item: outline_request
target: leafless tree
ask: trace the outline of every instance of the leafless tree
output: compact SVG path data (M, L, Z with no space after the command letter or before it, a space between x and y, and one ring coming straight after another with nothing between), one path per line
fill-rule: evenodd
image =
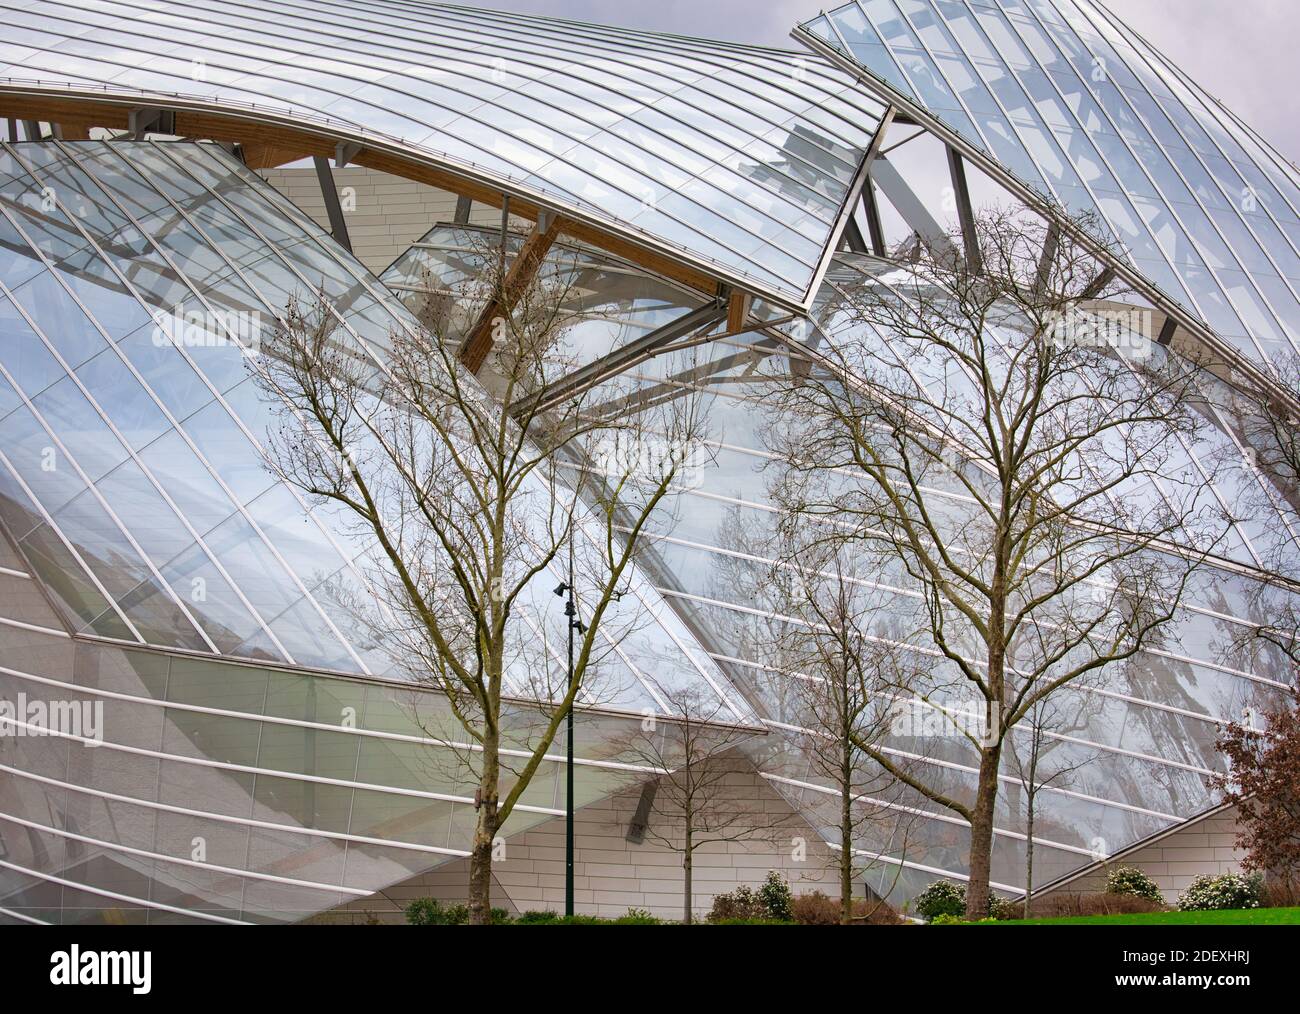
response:
M260 362L259 383L284 420L269 450L269 464L283 479L352 523L354 534L371 545L365 576L370 589L356 604L397 674L441 692L449 717L441 734L468 767L475 786L476 819L470 864L469 903L473 924L489 921L493 843L542 764L570 707L593 700L595 678L614 647L640 619L614 619L614 604L637 578L634 558L665 494L696 447L703 421L690 399L617 419L591 419L582 391L547 397L579 361L567 338L573 324L570 274L562 270L529 271L527 244L514 260L485 250L480 273L449 294L427 280L425 298L416 301L419 321L382 336L356 334L340 311L318 294L304 294L290 303ZM578 603L580 623L570 679L551 591L572 566ZM478 380L464 363L483 360Z
M754 729L736 725L730 711L717 696L697 687L658 687L676 717L660 722L647 721L629 744L629 752L644 764L665 772L650 790L643 837L683 857L683 923L690 925L694 918L694 869L697 852L713 844L754 841L775 847L782 830L793 826L791 813L758 809L738 791L733 778L744 766L735 749L756 734Z
M1063 717L1061 695L1042 698L1033 705L1008 740L1011 770L1019 782L1026 813L1026 844L1024 917L1031 918L1034 893L1034 864L1036 845L1035 839L1039 795L1044 789L1067 787L1077 772L1095 760L1096 752L1088 751L1076 759L1056 763L1048 774L1044 772L1043 761L1053 753L1054 741L1051 734L1070 729ZM1076 726L1084 724L1076 707L1073 721ZM1079 689L1077 682L1073 689Z
M918 811L907 804L905 786L860 749L863 742L883 751L897 712L896 702L910 697L917 682L916 655L902 647L900 632L892 627L864 558L842 542L808 538L797 513L782 514L771 543L774 560L766 573L766 598L777 618L768 626L768 643L761 647L773 672L767 696L784 723L802 730L800 757L816 782L831 790L835 806L827 805L823 822L837 833L834 851L838 876L841 924L871 916L854 903L854 876L887 854L897 878ZM859 847L864 840L885 844L875 852Z
M797 515L820 522L824 539L848 540L880 561L880 580L910 591L936 659L932 697L969 695L988 720L984 734L967 736L978 757L976 790L943 790L933 777L904 769L874 743L857 744L888 772L971 824L969 917L986 916L998 778L1006 735L1042 700L1092 672L1127 662L1155 643L1177 612L1189 578L1225 534L1223 511L1197 496L1206 479L1186 473L1182 447L1205 422L1184 399L1192 369L1149 340L1150 328L1084 247L1028 217L993 211L976 222L980 265L946 252L842 285L825 315L817 365L778 394L779 424L771 440L782 460L782 502Z
M1300 353L1277 353L1268 377L1248 379L1232 375L1217 387L1221 396L1215 410L1235 429L1244 461L1240 502L1234 506L1258 534L1254 541L1270 579L1256 583L1252 597L1259 623L1246 636L1225 647L1236 652L1255 644L1280 653L1289 662L1293 676L1300 663L1300 550Z

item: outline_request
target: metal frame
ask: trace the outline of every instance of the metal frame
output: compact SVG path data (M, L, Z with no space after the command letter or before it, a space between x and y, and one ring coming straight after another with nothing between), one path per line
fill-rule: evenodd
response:
M856 206L862 195L871 185L871 173L873 164L878 160L886 137L896 117L896 108L891 104L886 106L875 132L863 156L835 221L810 285L805 296L805 302L810 309L839 248L846 230L853 222Z
M959 217L967 270L974 274L983 274L983 265L973 208L962 155L950 146L945 146L951 181Z
M868 227L871 244L871 253L878 258L884 258L888 256L884 231L875 190L876 189L874 179L869 179L863 189L862 198L864 213Z
M577 370L550 386L538 397L510 406L509 413L517 418L534 416L621 373L636 361L682 337L703 332L726 320L729 309L729 297L721 293L716 299L637 339L620 347L605 357Z

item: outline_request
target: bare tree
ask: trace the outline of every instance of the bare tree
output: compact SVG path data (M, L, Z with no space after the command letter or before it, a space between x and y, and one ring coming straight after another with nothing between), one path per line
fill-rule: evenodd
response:
M683 880L683 922L688 925L694 920L694 869L696 853L709 845L732 842L759 841L773 844L781 829L791 826L789 813L758 811L738 793L733 778L739 768L735 748L756 734L754 729L735 725L725 705L714 695L695 687L661 687L657 690L669 703L676 717L668 721L643 723L642 733L630 742L630 752L648 766L665 772L647 792L646 819L643 828L644 838L682 856Z
M1069 785L1075 774L1095 759L1096 753L1088 752L1076 760L1056 764L1048 775L1043 773L1043 760L1051 755L1053 742L1051 734L1066 727L1061 714L1060 701L1058 696L1041 698L1033 705L1008 741L1012 770L1020 784L1026 815L1026 844L1024 918L1031 918L1034 893L1034 864L1036 844L1035 839L1039 793L1053 787L1060 788ZM1076 709L1074 720L1076 726L1085 725Z
M1184 401L1191 368L1149 340L1150 328L1084 248L1029 217L995 211L978 219L979 266L945 253L843 286L822 321L827 334L814 369L778 394L781 424L773 442L784 464L782 503L799 515L821 521L825 539L847 539L879 560L882 578L916 594L929 645L940 657L933 696L968 694L987 715L987 733L967 735L978 759L975 790L944 790L932 776L904 769L874 743L857 744L894 776L971 824L969 917L986 916L998 778L1006 735L1042 700L1090 673L1131 660L1158 639L1177 612L1190 576L1226 531L1222 510L1196 496L1205 478L1185 474L1183 444L1205 422Z
M1260 622L1244 637L1225 647L1238 652L1252 643L1280 652L1289 662L1293 676L1300 661L1300 568L1296 565L1300 557L1300 354L1278 353L1269 376L1262 378L1234 377L1218 384L1219 402L1215 409L1228 425L1235 426L1244 459L1241 502L1234 506L1259 534L1254 541L1270 580L1258 582L1252 596Z
M801 756L818 782L833 790L836 806L824 820L838 835L834 851L839 882L840 922L846 925L874 913L859 912L854 900L854 877L873 861L858 858L866 852L857 845L865 838L885 844L874 858L889 854L896 877L902 872L910 828L919 812L905 803L905 786L860 749L865 742L882 751L897 713L896 702L910 695L916 683L916 657L901 647L902 638L881 606L881 593L869 578L865 559L843 543L808 538L797 512L782 515L775 534L774 561L767 575L768 596L779 618L770 628L769 663L775 671L772 693L784 722L802 729Z
M289 304L261 363L258 379L267 396L288 410L269 453L270 465L283 479L345 518L373 548L366 574L373 602L359 608L397 673L441 692L450 716L444 734L449 746L459 739L475 788L476 819L470 864L469 905L473 924L489 921L493 842L530 784L574 703L590 701L597 671L630 626L613 620L610 610L635 576L634 557L664 495L695 448L702 421L689 399L621 419L590 419L583 391L547 397L579 361L569 342L572 275L563 270L519 271L534 254L526 244L512 265L505 251L484 251L482 272L450 295L428 284L417 325L404 326L383 337L353 333L342 314L320 295L303 295ZM552 587L573 566L582 620L570 679L554 628ZM482 360L483 387L464 364Z

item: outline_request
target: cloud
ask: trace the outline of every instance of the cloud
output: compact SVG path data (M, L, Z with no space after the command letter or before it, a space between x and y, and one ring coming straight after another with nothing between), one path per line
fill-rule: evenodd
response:
M1121 18L1191 77L1293 161L1300 160L1300 102L1296 95L1295 39L1300 31L1300 10L1293 0L1247 0L1236 4L1217 0L1124 0Z

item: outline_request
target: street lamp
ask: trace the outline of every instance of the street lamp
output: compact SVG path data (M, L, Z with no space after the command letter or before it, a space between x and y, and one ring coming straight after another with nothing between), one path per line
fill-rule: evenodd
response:
M567 755L566 778L567 785L566 820L565 915L571 918L575 913L575 850L574 829L575 825L574 748L574 712L575 696L568 706L566 718L567 738ZM567 687L572 688L574 680L574 633L585 634L587 629L578 616L574 593L573 550L570 544L568 581L559 585L554 592L558 597L566 599L564 612L568 622L568 680Z

